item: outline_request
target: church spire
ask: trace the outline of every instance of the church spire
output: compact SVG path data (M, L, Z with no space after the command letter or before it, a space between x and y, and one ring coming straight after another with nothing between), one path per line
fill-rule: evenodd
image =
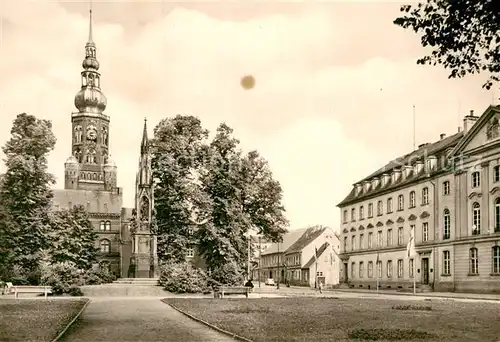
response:
M93 41L92 32L92 8L90 8L89 13L89 35L87 44L90 44L95 45Z
M144 124L142 140L141 145L141 155L143 155L147 153L148 152L149 142L148 144L147 129L147 118L144 118Z
M81 113L93 113L102 114L106 107L107 103L107 99L101 91L100 75L98 71L99 69L99 63L96 56L96 45L93 40L93 31L92 8L89 9L89 25L88 40L85 46L85 57L82 63L83 70L81 73L81 88L75 97L75 106L79 111Z

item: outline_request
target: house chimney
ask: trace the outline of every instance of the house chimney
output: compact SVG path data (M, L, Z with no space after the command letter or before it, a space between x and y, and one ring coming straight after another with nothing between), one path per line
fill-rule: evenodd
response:
M440 140L443 140L446 136L447 135L443 133L441 134L440 135Z
M418 144L418 149L419 149L429 144L430 143L423 143L419 145Z
M475 111L471 110L469 115L465 116L463 122L463 129L464 133L466 133L472 128L474 124L478 119L478 117L476 116L474 116L474 112Z

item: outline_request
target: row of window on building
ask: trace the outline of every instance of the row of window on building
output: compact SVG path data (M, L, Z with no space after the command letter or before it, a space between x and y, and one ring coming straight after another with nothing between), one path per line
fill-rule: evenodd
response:
M471 188L477 188L481 186L481 177L479 171L476 171L471 174ZM427 187L422 188L422 205L426 205L429 204L429 191ZM500 165L496 165L493 170L493 182L500 182ZM414 208L416 205L416 195L415 191L411 191L409 195L409 208ZM442 194L445 196L450 194L450 182L445 180L442 184ZM392 197L387 199L386 208L386 213L393 213L393 201ZM398 197L398 211L404 210L404 197L401 193ZM383 216L383 201L379 200L377 203L377 216ZM373 218L373 203L368 203L368 218ZM364 206L359 206L359 220L364 219ZM356 221L356 208L351 208L351 222ZM348 223L348 211L344 209L343 216L343 223Z
M373 243L373 233L371 232L368 233L367 245L365 248L364 234L359 234L359 245L356 244L356 235L351 235L351 251L357 250L357 246L359 246L359 250L375 248L380 248L384 247L383 231L379 230L377 233L377 237L375 245ZM429 227L428 222L422 222L422 241L424 242L429 241L430 234L429 233ZM404 227L399 227L397 231L397 246L403 246L405 242L404 239ZM394 246L393 235L393 228L387 229L386 242L386 247L390 247ZM445 228L445 236L449 236L449 228L450 230L449 221L449 211L446 217L447 217L448 222ZM348 238L344 236L344 251L348 251ZM415 225L410 225L410 230L415 229Z
M469 275L479 275L479 254L477 248L474 247L469 249ZM494 246L491 253L492 263L492 274L496 275L500 274L500 246ZM442 252L442 275L451 275L451 255L450 251L446 250ZM404 278L404 259L397 259L397 278ZM393 277L393 260L386 260L386 275L388 279ZM357 274L359 278L364 278L365 273L364 262L360 261L358 264L358 272ZM408 265L409 277L413 279L414 273L414 259L411 258ZM368 278L373 278L373 262L369 260L367 267L367 274ZM377 274L378 278L382 278L383 273L382 266L382 261L378 261L377 270ZM356 262L351 262L351 277L356 279Z
M427 187L422 189L422 205L429 205L429 191ZM411 191L409 195L409 208L412 208L416 207L416 195L415 191ZM387 199L386 208L386 213L393 213L393 198L391 197ZM404 210L404 197L401 193L398 197L398 205L397 210L400 211ZM383 216L383 201L379 200L377 203L377 216ZM373 203L368 203L368 213L367 218L373 218ZM359 220L363 220L365 218L364 214L364 206L359 206ZM351 222L356 222L356 209L351 207ZM343 223L348 223L348 211L344 209L343 216ZM445 181L443 186L447 189L445 194L449 194L450 188L449 181Z
M479 235L481 232L481 207L478 202L474 202L472 206L472 235ZM449 209L445 209L443 212L443 240L450 239L451 235L451 218ZM500 198L497 198L494 203L494 216L495 220L494 223L494 232L500 232ZM429 226L428 222L423 222L421 227L422 231L422 242L430 241ZM398 230L397 241L397 245L404 245L404 228L399 226ZM380 229L377 233L377 238L375 248L383 247L383 234ZM387 247L393 246L393 234L392 229L387 229ZM368 243L367 248L369 249L374 248L372 235L371 231L368 235ZM359 234L359 249L364 249L364 234ZM351 238L351 250L356 250L356 237L354 234ZM344 251L347 251L347 237L344 237ZM410 230L415 227L415 225L410 225Z

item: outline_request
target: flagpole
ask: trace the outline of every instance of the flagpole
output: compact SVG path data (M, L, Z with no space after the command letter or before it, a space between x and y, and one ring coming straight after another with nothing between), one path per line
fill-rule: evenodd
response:
M416 114L415 105L413 105L413 149L415 152L416 148Z
M413 278L413 292L415 296L416 294L416 274L415 270L416 266L416 261L414 256L413 258L414 262L413 263L413 271L414 275Z
M318 289L319 288L317 280L318 280L317 272L318 266L317 257L318 259L317 254L317 249L315 245L315 289Z

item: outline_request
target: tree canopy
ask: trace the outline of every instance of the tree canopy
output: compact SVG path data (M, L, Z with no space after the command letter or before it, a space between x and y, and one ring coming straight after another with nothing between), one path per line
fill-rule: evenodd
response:
M239 141L233 135L233 130L225 123L220 124L212 140L208 138L208 131L202 127L200 120L192 116L179 116L163 120L155 129L155 136L152 142L152 165L155 182L155 206L158 231L158 248L160 260L185 260L185 250L191 244L196 244L207 265L219 281L238 281L244 272L247 260L248 233L253 230L266 238L275 241L285 233L288 222L283 214L285 210L282 204L282 190L279 182L273 179L268 163L255 150L245 155L239 147Z
M13 123L10 139L2 149L6 156L5 162L7 170L4 176L0 193L3 209L3 217L0 224L5 235L3 242L11 255L9 260L29 273L34 271L38 266L41 252L49 247L47 235L50 229L49 213L53 194L50 187L54 182L54 177L48 172L47 157L49 152L54 148L56 139L52 131L52 126L50 121L38 119L34 116L23 113L17 116Z
M427 2L414 5L404 5L400 8L404 15L394 20L394 24L406 29L409 28L421 35L421 44L425 47L431 47L433 52L417 60L417 64L441 65L450 70L449 78L460 78L469 74L484 73L489 75L483 87L490 89L494 83L499 81L500 71L500 3L496 0L427 0Z

